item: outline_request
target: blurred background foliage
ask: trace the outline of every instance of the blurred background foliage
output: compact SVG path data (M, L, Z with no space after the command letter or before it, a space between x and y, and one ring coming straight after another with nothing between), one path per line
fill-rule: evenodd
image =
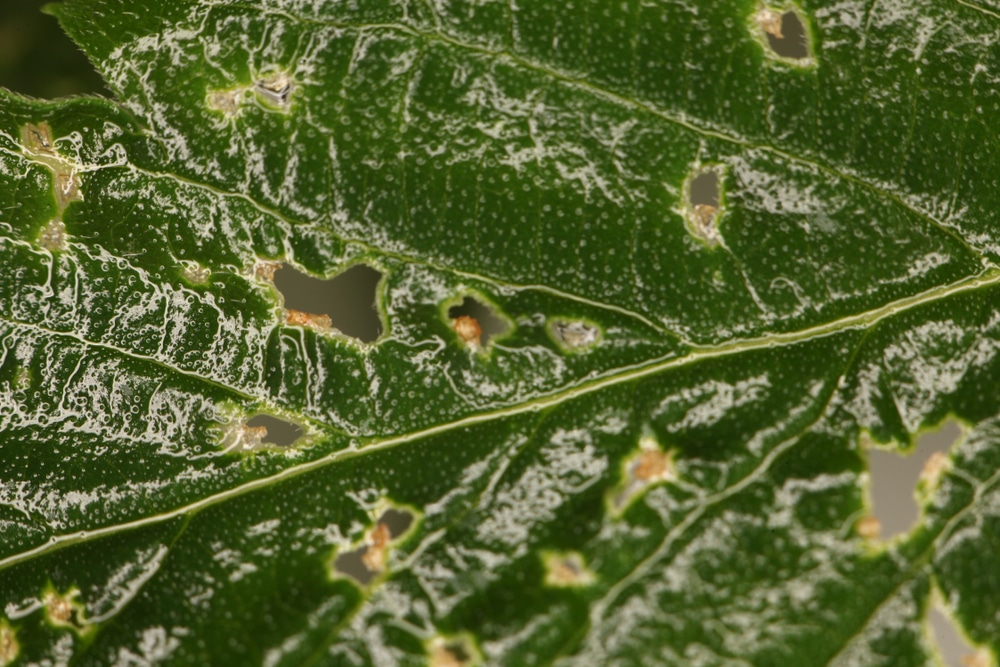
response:
M101 78L83 54L62 30L55 18L41 11L51 0L0 0L0 85L19 93L35 97L51 99L79 94L95 94L110 95Z

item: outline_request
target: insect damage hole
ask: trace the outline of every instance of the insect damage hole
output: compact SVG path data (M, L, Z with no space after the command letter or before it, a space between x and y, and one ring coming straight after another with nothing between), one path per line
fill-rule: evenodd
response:
M711 247L718 245L721 240L718 224L722 205L721 176L722 166L715 165L698 169L689 179L686 188L686 203L685 210L687 226L691 234Z
M278 108L283 111L287 111L291 103L291 98L295 88L294 82L288 74L279 70L270 70L258 77L254 83L254 90L262 101L269 106Z
M350 578L363 587L367 587L374 580L386 571L388 554L392 544L401 540L414 524L416 516L413 512L401 508L389 507L382 512L375 525L367 534L359 547L337 555L332 563L336 574Z
M333 278L321 279L305 274L286 264L282 264L274 270L271 277L275 286L281 294L286 311L286 319L289 324L322 329L334 329L363 343L370 343L382 336L383 326L377 305L377 292L382 273L372 267L362 264L354 265Z
M303 434L303 430L301 426L270 415L261 414L255 416L246 422L246 427L257 430L260 437L258 441L262 444L269 444L280 447L288 447L295 443Z
M957 621L947 612L939 591L935 590L927 610L926 622L928 627L928 632L941 659L941 664L950 667L993 667L993 662L988 651L983 648L974 648L965 637Z
M949 464L947 454L962 435L961 427L956 421L948 421L935 430L926 432L921 435L912 451L900 453L884 450L868 444L869 472L869 491L874 515L867 518L866 537L879 536L883 539L889 540L909 532L918 522L920 514L920 503L926 502L937 486L940 477Z
M800 15L793 8L779 9L764 7L756 14L756 21L773 55L779 58L796 61L807 61L811 59L808 33Z
M506 333L510 328L506 320L493 308L470 296L465 296L461 304L452 306L448 309L447 313L452 322L452 326L461 341L473 349L483 349L487 348L491 340Z

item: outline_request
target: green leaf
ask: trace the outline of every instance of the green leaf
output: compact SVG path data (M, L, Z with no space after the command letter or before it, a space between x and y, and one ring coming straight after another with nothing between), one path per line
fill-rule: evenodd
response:
M47 102L0 94L0 664L525 665L926 665L936 660L924 617L938 592L984 658L1000 650L1000 580L992 568L1000 526L1000 234L996 180L1000 8L991 1L813 2L766 7L752 2L381 0L360 2L71 0L50 7L117 96ZM963 424L962 441L921 482L921 522L894 542L873 538L866 465L869 442L907 449L915 435L950 418ZM341 332L342 301L328 321L291 303L274 271L331 278L361 263L381 272L375 299L382 334L368 343ZM300 435L287 447L266 443L260 416L292 425ZM785 11L803 23L802 54L782 55L793 21L774 22ZM490 309L499 326L479 337ZM470 297L482 310L457 316Z

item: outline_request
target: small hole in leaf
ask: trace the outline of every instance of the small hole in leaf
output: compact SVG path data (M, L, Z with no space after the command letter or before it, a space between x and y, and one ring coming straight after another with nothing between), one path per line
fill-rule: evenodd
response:
M722 198L721 166L702 167L688 179L686 197L686 222L688 229L695 237L711 246L716 246L721 240L718 223Z
M490 307L467 295L461 305L454 306L448 309L448 315L453 321L453 325L460 338L473 347L486 347L492 338L506 332L507 326L503 319Z
M909 532L918 519L919 511L916 492L928 493L936 487L937 481L947 464L947 453L961 434L961 428L955 421L944 423L940 429L922 434L912 452L903 454L874 448L869 449L870 490L874 516L880 528L880 538L887 539Z
M360 548L340 554L336 558L334 564L334 568L341 574L351 578L358 582L362 586L366 586L374 579L376 572L371 571L364 562L364 558L368 550L368 546L361 546Z
M376 306L377 287L382 275L377 269L359 263L331 279L319 279L303 273L288 265L283 265L273 272L274 285L281 293L292 324L303 324L326 323L346 335L367 343L375 341L382 333L383 327Z
M414 517L412 513L403 510L393 509L388 509L383 512L377 523L385 525L392 540L397 539L405 533L413 523Z
M767 38L771 50L779 57L798 60L806 59L810 56L806 32L802 20L795 11L787 11L780 13L774 10L766 9L761 12L759 20Z
M266 434L261 437L261 443L272 444L281 447L288 447L302 436L302 428L296 424L279 419L270 415L257 415L246 422L246 426L250 428L266 428Z

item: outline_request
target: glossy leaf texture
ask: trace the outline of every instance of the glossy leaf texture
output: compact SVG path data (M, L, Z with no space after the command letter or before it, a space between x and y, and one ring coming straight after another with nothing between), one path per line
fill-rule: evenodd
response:
M1000 122L1000 8L990 0L831 0L767 6L746 0L530 0L209 1L69 0L50 8L104 76L117 97L44 101L0 95L0 665L262 664L267 665L930 665L937 659L924 620L936 590L985 657L1000 651L1000 581L993 566L1000 527L1000 228L996 129ZM921 482L920 525L892 543L871 536L866 449L870 442L906 449L916 434L951 417L963 425L962 441ZM359 263L381 272L375 299L383 333L363 343L314 314L293 311L273 282L280 265L328 279ZM796 14L805 32L802 57L778 54L773 16ZM504 329L485 342L476 319L452 317L469 296L494 310ZM262 443L261 414L295 424L301 435L288 447ZM700 202L691 183L712 173L719 192Z

